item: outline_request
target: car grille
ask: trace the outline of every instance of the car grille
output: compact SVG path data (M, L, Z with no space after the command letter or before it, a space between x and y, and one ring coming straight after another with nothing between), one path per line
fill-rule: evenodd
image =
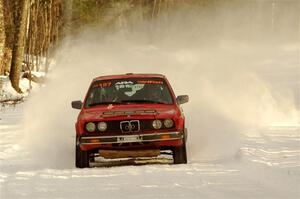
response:
M109 132L114 132L118 133L120 132L124 133L137 132L142 131L153 130L152 125L152 121L154 120L129 120L123 121L107 121L107 130L104 132L111 133ZM128 130L128 126L131 126L131 130L130 127Z

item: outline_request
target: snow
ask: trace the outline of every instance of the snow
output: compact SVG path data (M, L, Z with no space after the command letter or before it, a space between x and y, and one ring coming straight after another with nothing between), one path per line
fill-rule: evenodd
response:
M0 100L11 100L23 98L28 96L30 91L30 84L31 84L32 89L38 90L37 89L42 86L37 84L38 83L32 82L30 83L28 79L26 78L21 78L20 81L19 85L21 89L24 92L21 94L17 93L13 88L9 79L9 76L0 76ZM42 72L33 72L31 73L37 77L44 77L46 73Z
M222 198L300 198L300 192L300 126L286 127L280 127L281 130L269 128L253 129L242 137L242 146L234 156L219 159L214 157L196 158L189 159L189 165L178 165L166 164L166 162L172 163L170 159L148 161L147 165L143 165L144 161L128 165L125 161L118 166L88 168L90 169L77 169L72 165L74 160L69 164L58 167L52 167L31 157L26 148L19 142L24 138L23 103L14 107L8 107L1 110L0 131L1 135L0 144L0 184L1 198L121 198ZM67 155L74 157L74 150ZM50 148L55 147L53 144ZM47 158L47 154L43 155Z
M188 165L172 165L170 158L162 157L151 160L121 161L86 169L75 169L74 164L74 123L78 112L70 108L70 101L83 98L91 78L99 69L93 61L83 59L74 55L73 47L68 48L70 52L64 54L69 59L56 62L61 66L56 73L50 74L47 84L37 92L32 92L30 98L24 103L13 106L2 107L0 113L0 198L153 198L219 198L223 199L246 198L284 198L295 199L300 198L300 137L299 110L294 102L298 100L299 76L282 75L296 73L299 68L296 62L289 69L282 60L293 61L296 57L296 50L279 59L274 53L271 62L265 62L266 57L260 58L254 53L251 58L255 58L254 65L261 64L265 67L262 72L255 73L260 67L254 69L247 65L248 72L226 63L227 68L199 68L199 64L204 63L212 58L202 54L201 60L197 56L201 51L188 51L186 57L183 53L178 62L173 62L179 52L167 51L159 47L150 49L153 59L151 65L163 65L159 60L165 62L164 68L158 68L157 72L167 74L178 94L190 94L192 101L183 107L186 113L189 132L188 151L189 161ZM135 71L128 65L135 65L127 57L136 56L121 50L113 52L127 68L128 71ZM180 71L181 79L176 79L178 72L169 72L173 66L181 68L185 64L184 59L191 64ZM98 57L106 65L115 65L109 54ZM84 75L80 67L74 68L75 65L79 66L85 63L90 72ZM143 63L148 56L139 51L141 58L137 62ZM222 57L215 48L210 50L215 56ZM111 69L100 64L101 68L108 73ZM123 68L115 68L113 73L123 72ZM142 72L151 72L149 66L145 66ZM220 67L225 63L213 63ZM89 48L92 43L80 48ZM128 44L117 48L128 48ZM233 50L231 60L236 55ZM192 70L195 74L190 79ZM140 48L148 49L146 45ZM71 67L74 72L69 73ZM68 57L74 58L71 62ZM79 49L75 43L74 48ZM225 71L227 76L223 77Z
M2 107L0 113L0 198L210 198L214 199L267 198L274 199L278 198L300 199L300 92L299 37L294 36L300 31L295 27L289 26L279 29L283 32L265 32L263 27L267 24L263 13L252 13L222 9L222 13L217 10L215 18L205 13L186 12L175 14L171 21L160 20L150 24L144 24L128 33L112 33L108 35L94 28L86 31L58 49L45 85L37 92L32 92L27 101L14 107L10 106ZM161 73L167 76L177 95L189 94L190 102L183 106L185 113L189 132L188 139L188 165L172 165L170 159L164 156L156 159L130 161L124 160L87 169L75 169L74 164L74 125L78 112L70 107L70 101L83 98L92 79L98 75L128 73ZM278 17L284 22L293 21L285 17L285 13L278 10ZM253 28L245 21L241 23L241 19L250 19ZM259 16L257 19L250 16Z

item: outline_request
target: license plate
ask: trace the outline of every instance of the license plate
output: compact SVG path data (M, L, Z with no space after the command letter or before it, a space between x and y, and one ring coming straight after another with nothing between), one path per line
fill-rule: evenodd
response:
M118 142L136 142L141 140L140 137L140 136L133 135L131 136L118 137Z

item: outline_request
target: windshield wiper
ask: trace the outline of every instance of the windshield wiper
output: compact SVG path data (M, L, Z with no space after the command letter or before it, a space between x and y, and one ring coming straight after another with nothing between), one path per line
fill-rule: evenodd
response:
M92 103L88 105L89 107L93 106L102 105L117 104L121 104L122 103L115 101L117 102L102 102Z
M153 104L165 104L167 103L151 100L121 100L121 103L145 103L150 104L148 103Z

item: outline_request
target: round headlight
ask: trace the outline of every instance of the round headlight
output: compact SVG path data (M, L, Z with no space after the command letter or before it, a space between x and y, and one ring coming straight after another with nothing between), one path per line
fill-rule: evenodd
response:
M106 131L107 127L107 123L105 122L99 122L97 125L98 130L101 131Z
M96 125L92 122L90 122L86 124L86 127L85 127L88 132L94 132L96 129Z
M163 125L167 128L169 128L173 127L173 125L174 123L172 119L165 119L163 123L165 124Z
M160 129L162 126L162 122L159 120L154 120L152 123L153 128L156 129Z

